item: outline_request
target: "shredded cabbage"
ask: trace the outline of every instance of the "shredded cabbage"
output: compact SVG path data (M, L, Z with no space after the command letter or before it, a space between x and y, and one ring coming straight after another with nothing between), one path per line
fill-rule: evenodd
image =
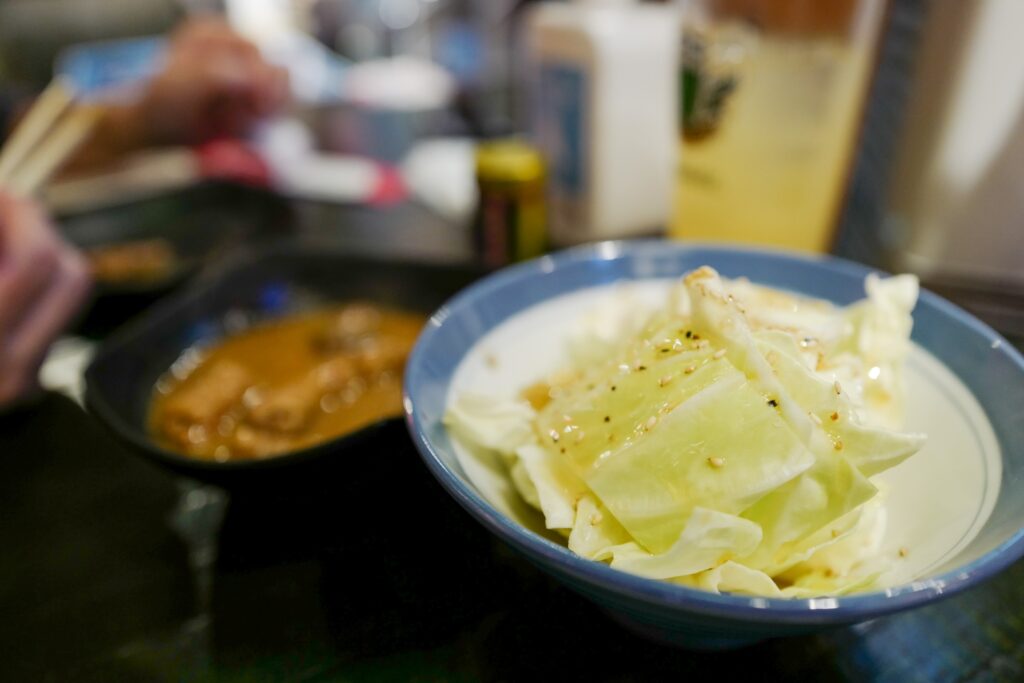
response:
M741 281L727 281L706 266L687 275L671 290L663 310L641 317L636 306L613 305L606 318L591 310L568 340L571 361L528 402L475 395L455 397L446 414L445 425L473 462L463 464L509 507L510 492L543 515L545 527L566 536L570 551L631 573L713 591L795 598L842 594L872 587L886 567L877 555L885 530L885 510L872 477L914 454L926 437L897 431L902 419L902 364L907 353L918 282L911 276L866 280L867 298L844 308ZM504 468L506 484L493 481L495 468Z

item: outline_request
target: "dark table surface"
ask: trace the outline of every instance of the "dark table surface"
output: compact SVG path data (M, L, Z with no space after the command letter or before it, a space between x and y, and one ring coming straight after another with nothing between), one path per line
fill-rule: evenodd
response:
M0 631L0 681L333 681L516 681L739 680L1015 681L1024 679L1024 564L1019 563L982 587L930 607L817 636L771 641L726 653L686 652L648 643L620 628L593 605L553 582L494 539L448 498L423 467L401 424L341 468L337 477L313 484L299 497L235 497L176 478L126 452L72 400L48 393L32 407L0 417ZM360 252L359 239L372 252L390 221L374 216L385 227L357 229L353 249ZM447 234L449 246L428 257L458 259L465 245L436 224L431 242ZM424 238L403 219L395 230L412 240ZM338 216L338 231L350 219Z

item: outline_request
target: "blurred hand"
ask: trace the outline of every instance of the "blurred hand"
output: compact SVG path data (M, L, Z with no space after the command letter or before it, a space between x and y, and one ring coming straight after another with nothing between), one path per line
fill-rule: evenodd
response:
M83 258L60 238L42 209L33 201L15 198L0 191L0 409L35 388L38 369L49 347L81 304L89 289L90 278Z
M218 138L237 138L243 136L259 120L280 110L287 102L289 92L287 72L266 63L255 46L234 32L223 20L213 18L189 19L171 36L164 66L145 86L139 99L130 103L109 105L91 137L65 166L63 171L74 173L112 164L141 149L156 146L194 145Z
M279 110L288 99L288 81L286 72L265 62L255 46L237 34L222 20L214 18L190 19L172 35L164 68L149 83L136 109L149 144L192 144L219 137L237 137L246 133L255 122Z

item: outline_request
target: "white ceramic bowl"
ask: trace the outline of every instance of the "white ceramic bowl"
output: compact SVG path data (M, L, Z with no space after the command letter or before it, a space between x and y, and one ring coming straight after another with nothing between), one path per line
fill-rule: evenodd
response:
M866 268L834 258L811 258L780 253L657 242L607 243L579 248L506 269L471 286L437 311L413 352L406 371L406 406L409 428L429 468L451 495L486 527L571 588L595 600L621 621L659 640L698 646L724 646L866 620L914 607L960 591L1000 571L1024 553L1024 497L1017 491L1024 474L1024 359L1007 341L970 315L929 292L923 292L914 313L914 348L907 363L908 429L929 433L929 443L914 457L883 475L891 491L887 504L889 522L883 553L906 546L912 550L886 578L890 588L872 593L806 600L773 599L714 594L630 575L580 557L545 536L518 504L507 482L461 456L440 421L451 395L467 390L509 394L560 364L570 324L576 314L610 294L609 284L632 280L639 297L658 297L671 279L707 263L729 277L745 276L756 282L846 304L862 297Z

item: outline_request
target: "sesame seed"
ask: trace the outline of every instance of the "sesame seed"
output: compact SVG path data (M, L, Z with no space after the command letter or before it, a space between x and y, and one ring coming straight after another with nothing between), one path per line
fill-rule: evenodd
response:
M651 430L657 424L658 420L657 416L652 416L648 418L645 424L646 429Z
M558 430L553 429L551 430L550 430L549 434L553 442L557 443L559 440L559 435L557 431Z
M564 427L563 431L565 434L569 434L576 428L572 425L566 425L568 426Z
M832 538L837 538L840 534L839 530L837 529L833 529L832 528L831 533Z
M841 394L842 390L841 386L838 380L835 380L833 386L836 394L839 395Z
M904 546L899 549L898 553L900 557L906 557L909 553L908 549Z
M724 466L724 458L714 456L707 458L708 464L714 468L720 468Z
M582 442L584 438L584 434L583 430L578 430L576 434L575 441L578 443Z
M714 353L712 357L717 360L723 358L726 354L726 350L724 349L719 349Z
M689 374L693 373L696 369L696 367L691 365L684 369L684 374Z
M820 417L816 414L814 413L809 413L809 415L814 422L819 425L822 425L822 421Z
M659 379L659 386L663 387L670 383L672 379L671 375L666 375Z
M830 418L832 421L836 421L840 418L838 412L835 412L831 413Z
M836 438L834 444L834 449L837 451L841 451L843 448L843 443L840 439Z
M603 517L600 512L594 512L590 517L589 521L592 526L594 526L598 524L602 521Z

